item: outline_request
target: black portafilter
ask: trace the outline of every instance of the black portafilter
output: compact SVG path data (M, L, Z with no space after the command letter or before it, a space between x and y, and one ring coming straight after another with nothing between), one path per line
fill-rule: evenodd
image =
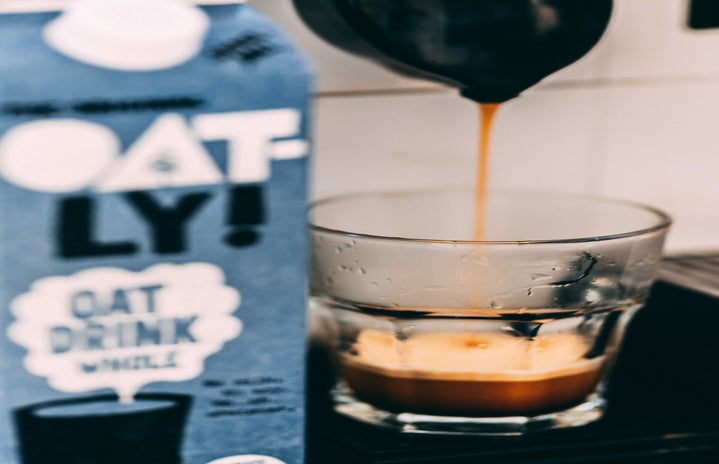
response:
M463 96L482 103L500 103L515 97L550 74L572 63L587 53L600 39L611 17L612 0L293 0L297 10L304 22L322 38L348 52L368 58L404 75L442 83L459 88Z

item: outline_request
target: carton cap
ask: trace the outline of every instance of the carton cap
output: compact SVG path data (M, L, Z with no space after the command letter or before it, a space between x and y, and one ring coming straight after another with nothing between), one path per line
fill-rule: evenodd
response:
M164 69L181 64L193 58L200 50L211 21L202 10L185 2L174 0L78 0L70 5L67 10L45 28L45 39L52 48L74 59L102 67L127 71L144 71Z

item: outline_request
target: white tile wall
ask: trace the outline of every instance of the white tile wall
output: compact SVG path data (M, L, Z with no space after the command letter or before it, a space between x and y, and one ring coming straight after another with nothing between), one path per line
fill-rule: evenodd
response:
M597 193L643 201L668 210L677 219L667 247L670 252L719 249L719 183L714 179L719 171L719 143L714 126L719 123L719 31L692 31L685 28L687 0L615 0L615 12L605 38L588 56L505 106L499 114L493 139L492 184L497 186ZM313 36L298 19L289 0L254 0L255 5L279 22L312 57L320 73L315 126L315 153L312 189L314 198L353 191L472 183L474 179L478 113L472 103L433 85L398 77L368 62L343 54Z
M456 183L471 185L473 181L473 153L475 144L477 119L474 105L451 92L410 94L395 94L376 96L321 98L317 103L316 137L314 167L314 197L322 197L350 191L414 188L424 186L441 186Z
M719 122L719 82L711 84L661 84L638 87L615 87L602 92L607 109L606 126L601 136L605 144L600 192L646 202L662 207L674 216L675 222L668 244L670 249L719 249L719 141L717 126Z
M453 92L416 93L322 98L317 101L314 196L321 197L353 190L399 189L425 186L470 185L474 183L479 119L476 105ZM538 91L506 104L497 115L492 142L492 182L495 187L591 192L598 185L593 176L597 155L593 131L598 114L596 90L567 90Z
M610 58L610 64L604 77L617 78L633 78L661 76L679 78L699 78L719 74L719 30L692 30L686 25L689 5L689 0L615 0L615 8L612 26L607 35L602 53L606 53Z

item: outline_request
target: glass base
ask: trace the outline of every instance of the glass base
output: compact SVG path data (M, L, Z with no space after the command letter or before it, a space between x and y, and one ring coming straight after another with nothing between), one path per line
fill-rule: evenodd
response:
M520 435L530 432L586 425L599 419L603 416L606 404L604 399L595 394L591 395L586 401L569 409L533 416L468 417L446 416L385 411L355 398L345 386L339 386L333 391L334 409L340 414L362 422L405 433L449 434L454 435Z

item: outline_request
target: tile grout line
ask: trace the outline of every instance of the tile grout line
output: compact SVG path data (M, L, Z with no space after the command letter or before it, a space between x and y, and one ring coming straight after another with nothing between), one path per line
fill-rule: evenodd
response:
M719 74L697 74L695 75L661 76L627 77L619 78L599 78L583 80L571 80L541 84L531 90L535 92L554 91L584 89L636 87L646 86L712 84L719 84ZM417 95L456 92L453 88L438 85L425 87L401 88L387 88L317 91L314 98L333 98L379 96L412 95Z

